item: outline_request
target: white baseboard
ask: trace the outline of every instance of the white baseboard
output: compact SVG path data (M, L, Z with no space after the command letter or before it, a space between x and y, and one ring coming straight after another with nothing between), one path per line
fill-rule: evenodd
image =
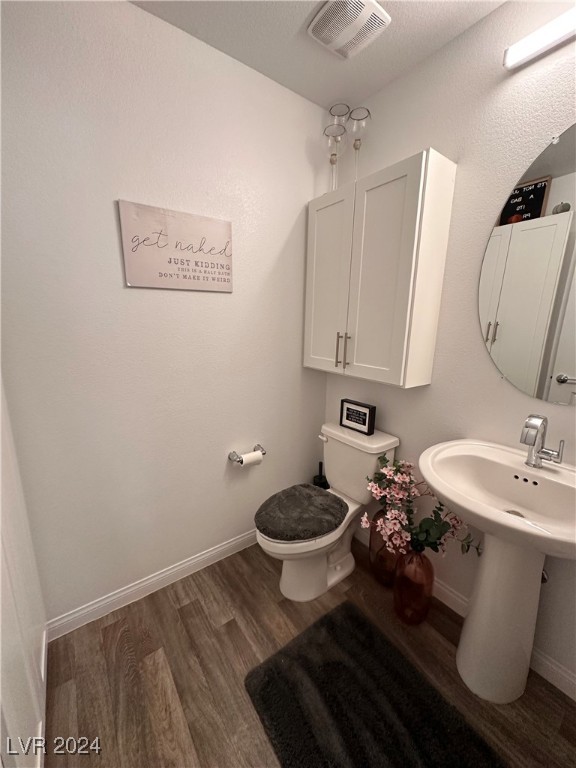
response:
M250 546L256 542L256 531L254 529L135 582L49 621L47 625L48 641L51 641L107 614L117 609L125 606L170 584L241 550Z
M460 616L465 617L467 613L468 599L445 583L438 579L434 579L433 595L439 600Z
M530 665L533 670L572 699L576 701L576 674L560 664L550 657L538 649L534 648L533 651Z

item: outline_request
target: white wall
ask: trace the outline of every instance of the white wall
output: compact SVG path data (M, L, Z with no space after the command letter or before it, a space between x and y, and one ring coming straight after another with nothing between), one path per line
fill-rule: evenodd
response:
M520 177L553 137L574 123L574 46L566 46L516 73L507 73L501 66L503 49L568 8L572 4L506 3L404 77L395 81L367 103L372 113L372 127L360 156L360 176L431 146L458 163L456 186L432 385L408 391L328 375L326 418L336 420L342 396L377 404L377 427L400 437L399 456L415 459L429 445L448 439L475 437L517 446L524 418L532 412L549 416L549 443L554 448L562 437L566 442L565 460L575 462L576 432L574 410L540 402L521 393L501 377L484 348L477 315L477 287L484 250L501 206ZM576 569L573 561L550 562L550 583L543 588L536 647L569 670L576 674L574 631L576 623ZM434 558L437 576L460 595L469 596L477 564L473 553L464 558L455 550L444 559Z
M67 3L3 3L3 256L4 320L3 359L7 389L49 620L252 529L254 512L265 498L286 485L312 479L321 452L316 437L325 409L325 376L301 367L306 201L316 195L314 160L307 155L308 141L322 131L322 109L129 3ZM230 220L233 228L234 293L230 294L124 288L116 201L122 199ZM229 450L249 451L257 441L269 451L262 465L241 471L226 460Z

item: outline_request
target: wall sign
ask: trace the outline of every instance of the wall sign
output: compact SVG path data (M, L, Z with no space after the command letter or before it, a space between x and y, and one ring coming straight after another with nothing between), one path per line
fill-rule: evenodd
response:
M503 208L500 216L499 225L511 224L540 217L545 214L547 200L550 188L551 178L552 177L548 176L528 182L514 189L507 202Z
M232 267L231 222L119 200L119 204L126 283L128 287L164 288L180 290L190 290L232 292Z
M344 399L341 400L340 421L341 426L360 432L366 435L370 435L374 434L376 406L354 401Z

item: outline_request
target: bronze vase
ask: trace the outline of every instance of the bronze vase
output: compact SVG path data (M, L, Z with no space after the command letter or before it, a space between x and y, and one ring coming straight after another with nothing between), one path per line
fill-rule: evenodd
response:
M376 529L375 524L377 520L382 519L387 515L384 510L375 514L372 520L373 524L370 529L369 556L371 571L377 581L387 587L392 587L394 582L394 577L396 565L399 557L398 553L392 553L387 550L385 541L382 536Z
M434 572L432 564L428 557L422 552L410 550L405 554L399 556L394 577L394 604L396 613L403 622L413 625L421 623L426 617L430 608L434 578Z

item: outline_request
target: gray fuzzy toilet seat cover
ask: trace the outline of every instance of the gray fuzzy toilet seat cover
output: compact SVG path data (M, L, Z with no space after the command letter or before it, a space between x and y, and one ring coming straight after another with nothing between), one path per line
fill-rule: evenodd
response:
M268 538L281 541L303 541L323 536L335 530L344 520L348 512L348 506L342 499L325 490L309 484L298 484L283 490L269 497L260 507L255 516L255 525L259 532Z

